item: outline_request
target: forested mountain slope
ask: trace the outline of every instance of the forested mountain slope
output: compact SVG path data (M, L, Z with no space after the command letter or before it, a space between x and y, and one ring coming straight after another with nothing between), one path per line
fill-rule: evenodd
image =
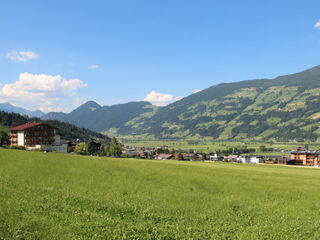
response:
M120 135L139 135L152 138L165 138L206 137L214 139L264 139L287 140L316 140L320 135L319 125L320 121L320 66L302 72L273 79L261 79L219 84L189 96L164 107L155 107L146 102L132 103L107 107L103 107L93 102L89 102L66 116L63 120L98 131L110 132Z
M83 140L96 140L104 142L107 142L111 139L105 135L86 129L78 127L72 124L58 121L56 120L49 120L45 121L37 118L29 118L15 113L11 113L0 111L0 126L6 127L8 128L30 122L44 122L59 129L59 133L62 134L62 138L66 140L74 140L78 139Z

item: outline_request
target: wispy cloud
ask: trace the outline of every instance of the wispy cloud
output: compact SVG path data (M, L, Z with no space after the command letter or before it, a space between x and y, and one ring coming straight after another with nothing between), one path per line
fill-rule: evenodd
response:
M200 89L196 89L196 91L195 89L193 93L197 93L203 91Z
M14 51L6 54L6 57L10 60L14 61L27 62L27 61L36 59L40 56L36 53L31 51Z
M3 85L0 89L0 101L7 101L14 104L26 107L29 109L39 109L43 111L50 111L53 109L67 109L71 107L74 99L77 99L77 89L87 87L87 84L79 79L66 79L58 75L36 74L24 73L20 73L18 80L10 84Z
M181 99L181 97L174 97L173 95L169 94L165 94L159 93L153 90L148 94L147 95L144 100L147 101L148 101L157 106L164 106L175 101L177 101Z
M93 69L99 68L99 65L95 64L92 64L87 67Z
M320 28L320 20L316 23L315 23L314 27L316 28Z

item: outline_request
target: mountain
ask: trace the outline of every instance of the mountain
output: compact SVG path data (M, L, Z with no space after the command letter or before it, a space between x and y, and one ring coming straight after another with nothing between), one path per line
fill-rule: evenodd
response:
M292 140L297 141L309 140L314 141L320 138L320 65L302 72L278 77L274 79L259 79L228 83L221 83L189 96L164 107L156 107L146 102L139 102L103 107L93 102L86 103L66 116L62 120L97 131L110 133L118 135L136 135L151 138L165 139L172 138L202 138L226 140L231 139L279 140L284 141Z
M22 115L26 115L30 117L39 117L39 118L43 116L44 114L43 112L39 110L33 111L27 110L23 108L14 106L12 104L5 102L7 103L0 103L0 111L3 111L11 113L16 113Z
M66 115L67 117L67 114L62 112L51 112L46 114L45 114L42 116L41 117L42 120L51 120L53 119L58 120L63 119Z
M10 113L2 111L0 111L0 126L8 128L23 124L30 122L44 122L59 129L59 133L61 134L63 139L68 140L74 140L79 139L83 141L90 140L97 140L103 142L107 142L111 139L108 136L86 129L78 127L72 124L58 121L56 120L49 120L45 121L38 118L31 118L14 113Z
M124 104L119 104L111 106L101 106L93 101L89 101L68 114L56 113L49 113L43 116L42 119L54 119L74 124L78 126L101 132L107 131L113 129L117 129L118 131L126 133L128 130L126 124L132 120L147 113L152 112L156 107L152 106L151 103L142 101L140 102L131 102Z

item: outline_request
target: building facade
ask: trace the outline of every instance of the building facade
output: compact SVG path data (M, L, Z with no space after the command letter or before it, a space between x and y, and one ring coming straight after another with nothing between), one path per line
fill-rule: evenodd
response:
M10 131L10 139L11 145L16 146L22 146L28 148L35 147L43 145L60 145L60 136L57 132L58 129L47 124L43 123L25 123L27 124L20 125L9 129Z
M306 149L304 150L300 150L292 151L291 154L291 161L293 161L296 165L315 166L320 166L320 151L311 151Z

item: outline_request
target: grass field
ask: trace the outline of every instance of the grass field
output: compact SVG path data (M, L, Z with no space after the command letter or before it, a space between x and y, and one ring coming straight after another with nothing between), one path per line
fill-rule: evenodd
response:
M246 239L320 239L320 211L319 198L320 170L303 168L259 165L251 165L224 163L208 163L102 158L0 149L0 239Z

